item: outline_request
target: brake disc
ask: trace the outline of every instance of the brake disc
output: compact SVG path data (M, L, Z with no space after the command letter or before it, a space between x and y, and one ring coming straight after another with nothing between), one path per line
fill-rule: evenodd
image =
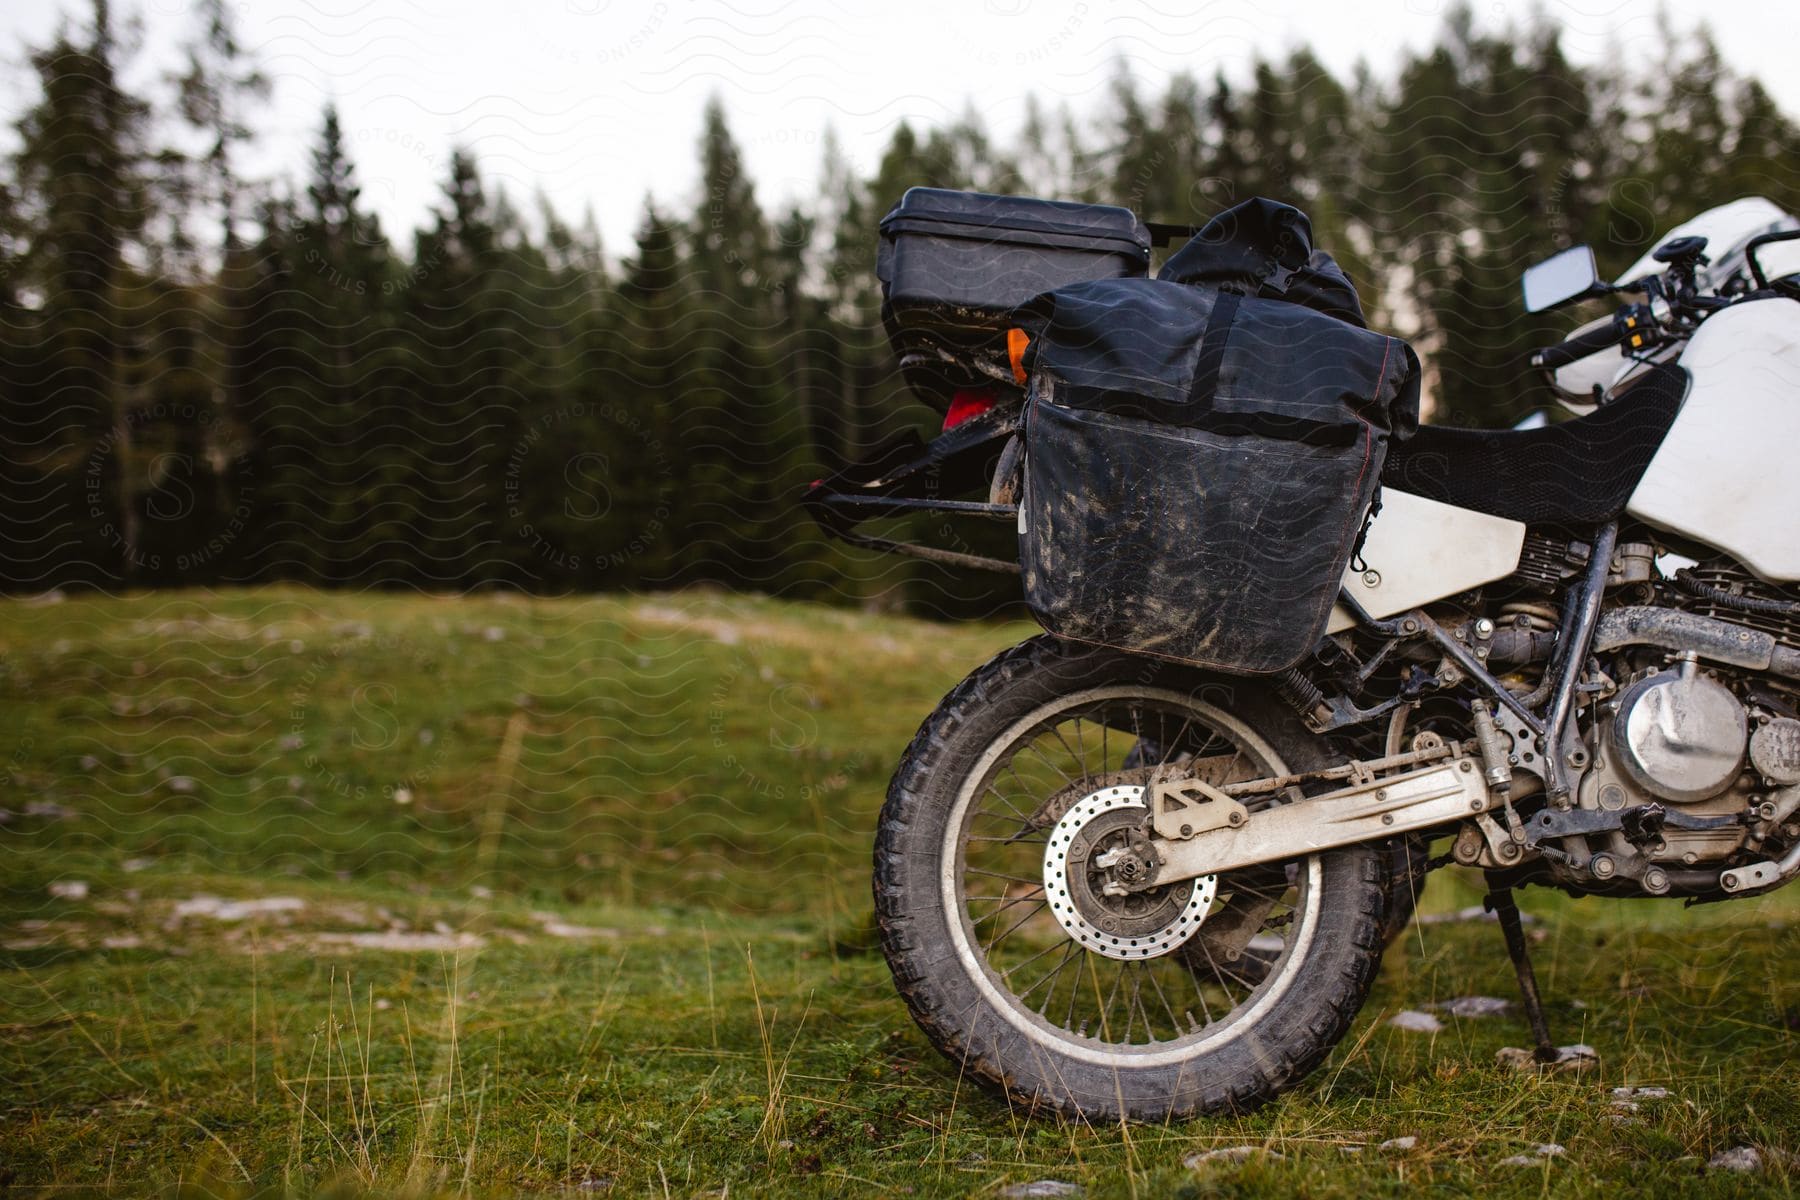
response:
M1216 891L1217 877L1210 875L1138 891L1119 886L1118 872L1131 867L1130 835L1141 827L1148 812L1143 786L1114 786L1095 791L1071 806L1051 831L1044 855L1044 890L1053 916L1073 941L1103 956L1123 960L1148 959L1171 953L1192 937L1204 921Z

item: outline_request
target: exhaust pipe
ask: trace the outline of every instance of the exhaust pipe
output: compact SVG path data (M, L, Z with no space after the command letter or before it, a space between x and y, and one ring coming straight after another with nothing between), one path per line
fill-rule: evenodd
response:
M1635 645L1652 646L1677 652L1691 651L1708 660L1745 669L1765 672L1787 679L1800 679L1800 651L1781 645L1774 636L1733 623L1678 610L1659 607L1641 606L1615 609L1600 616L1592 649L1598 653Z

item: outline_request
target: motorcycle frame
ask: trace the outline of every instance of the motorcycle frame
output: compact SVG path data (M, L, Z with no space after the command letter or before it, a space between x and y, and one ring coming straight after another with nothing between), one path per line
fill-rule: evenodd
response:
M1566 590L1562 624L1552 662L1540 687L1523 698L1510 691L1474 654L1420 608L1388 620L1373 618L1347 589L1341 589L1339 602L1353 615L1360 630L1391 641L1409 640L1422 636L1430 640L1481 690L1512 712L1543 745L1547 792L1555 803L1567 797L1573 785L1563 747L1577 686L1592 645L1618 535L1617 520L1599 526L1592 538L1590 556L1583 576ZM1541 716L1534 710L1549 700Z
M912 432L903 433L876 448L868 457L810 485L801 500L802 506L827 535L848 545L961 567L1020 575L1019 562L872 535L857 528L865 522L917 513L935 513L1017 523L1018 505L942 498L986 489L986 471L1007 440L1021 431L1021 401L1009 400L948 430L927 444Z

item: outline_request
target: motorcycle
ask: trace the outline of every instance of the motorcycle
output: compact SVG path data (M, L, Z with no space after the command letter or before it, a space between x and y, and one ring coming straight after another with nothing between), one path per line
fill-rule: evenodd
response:
M1524 308L1536 313L1609 297L1625 303L1534 357L1575 419L1515 432L1424 426L1387 454L1379 506L1341 583L1324 637L1298 665L1269 676L1232 675L1042 634L997 655L956 686L925 721L897 766L876 833L874 892L882 943L900 993L928 1038L966 1074L1028 1107L1096 1120L1154 1121L1249 1110L1300 1084L1346 1033L1430 871L1452 863L1484 872L1541 1060L1556 1059L1512 892L1530 884L1581 896L1660 897L1706 903L1762 895L1800 875L1800 528L1774 494L1800 426L1800 220L1748 198L1696 217L1613 283L1601 282L1587 246L1562 251L1523 273ZM833 533L889 550L907 546L856 531L870 512L935 511L1014 519L1019 394L966 413L929 447L906 442L813 487L808 504ZM944 562L1009 567L963 550L917 549ZM986 484L987 502L941 499Z

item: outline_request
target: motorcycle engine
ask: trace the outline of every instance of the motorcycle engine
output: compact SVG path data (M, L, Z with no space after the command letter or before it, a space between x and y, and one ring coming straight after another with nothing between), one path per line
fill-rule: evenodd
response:
M1741 848L1754 829L1771 827L1789 818L1800 798L1800 721L1765 709L1759 702L1748 706L1727 683L1688 658L1671 669L1651 670L1629 681L1605 707L1594 735L1595 759L1579 785L1582 807L1614 811L1651 803L1671 804L1694 816L1763 816L1714 829L1664 829L1648 857L1657 861L1690 865L1720 861Z
M1662 671L1641 678L1621 691L1609 731L1610 746L1619 768L1644 792L1672 803L1691 804L1718 795L1738 777L1745 759L1749 724L1744 707L1726 685L1698 671L1696 662L1684 661L1677 672Z

